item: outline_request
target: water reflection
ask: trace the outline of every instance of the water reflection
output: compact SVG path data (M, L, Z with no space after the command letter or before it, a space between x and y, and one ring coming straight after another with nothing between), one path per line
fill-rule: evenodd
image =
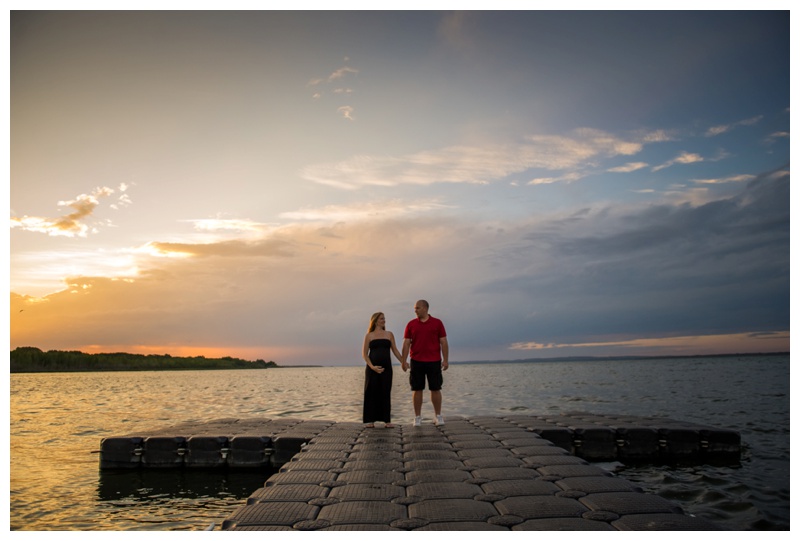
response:
M148 470L140 469L132 471L100 471L97 487L97 500L92 522L82 524L73 520L71 526L76 529L91 530L196 531L220 528L224 519L243 505L251 494L263 485L274 470L265 469L243 472L184 470Z
M266 479L275 472L269 469L260 469L252 472L190 471L181 469L157 470L138 469L131 471L100 471L97 493L98 501L117 501L121 500L148 501L155 499L202 498L208 497L244 500L257 489L265 484Z

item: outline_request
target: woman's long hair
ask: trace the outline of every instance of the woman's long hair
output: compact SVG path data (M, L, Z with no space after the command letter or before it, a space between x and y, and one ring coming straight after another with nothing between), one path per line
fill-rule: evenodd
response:
M372 332L376 329L377 325L377 322L380 317L384 315L382 312L376 312L371 316L370 321L368 332Z

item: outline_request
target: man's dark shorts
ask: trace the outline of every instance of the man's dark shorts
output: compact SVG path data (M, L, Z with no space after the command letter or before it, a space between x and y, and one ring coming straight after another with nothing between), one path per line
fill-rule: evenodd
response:
M425 381L427 377L429 391L437 391L441 390L443 382L442 367L441 361L435 362L422 362L411 359L410 364L410 374L409 379L412 391L421 391L425 389Z

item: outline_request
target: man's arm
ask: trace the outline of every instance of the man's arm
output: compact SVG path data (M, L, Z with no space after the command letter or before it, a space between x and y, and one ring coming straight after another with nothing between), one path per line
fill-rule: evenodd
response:
M446 336L439 338L442 355L442 370L447 370L449 363L449 345Z

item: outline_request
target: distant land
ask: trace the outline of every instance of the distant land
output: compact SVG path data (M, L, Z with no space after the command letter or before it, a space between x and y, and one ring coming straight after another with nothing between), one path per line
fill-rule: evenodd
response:
M669 355L647 356L642 355L634 356L573 356L542 358L534 358L511 360L495 360L489 361L483 360L461 361L457 364L498 364L521 363L554 362L573 362L623 360L647 360L670 359L709 358L755 357L762 356L789 356L791 352L763 352L761 353L736 353L716 354L694 355Z
M263 360L249 361L232 357L208 358L202 356L190 357L178 357L167 354L157 355L148 355L125 353L104 353L90 354L78 351L62 351L56 350L44 351L35 347L19 347L10 352L10 373L53 372L136 371L183 370L262 369L280 367L272 361L267 362Z
M120 352L91 354L78 351L42 350L35 347L19 347L10 352L10 373L63 372L138 371L203 370L254 369L277 368L322 368L326 365L290 365L283 367L272 361L257 360L253 361L230 357L214 358L207 358L203 356L187 357L172 356L168 354L155 354L145 355ZM459 361L454 364L503 364L639 360L706 358L717 358L789 356L790 352L769 352L767 353L741 353L694 355L626 356L572 356L507 360L481 360Z

